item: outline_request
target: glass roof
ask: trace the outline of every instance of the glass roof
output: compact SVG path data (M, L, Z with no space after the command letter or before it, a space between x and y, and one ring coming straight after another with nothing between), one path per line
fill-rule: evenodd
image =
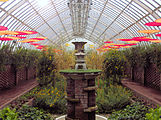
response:
M85 31L82 37L96 44L100 44L104 41L110 40L119 42L115 39L122 38L129 38L141 36L146 36L146 34L142 34L137 32L138 30L151 29L159 29L159 27L155 27L145 26L144 24L148 22L152 22L157 19L161 18L161 0L9 0L6 2L0 2L0 25L7 27L11 31L17 31L30 30L39 32L35 35L29 35L28 38L39 37L47 37L47 40L41 42L45 45L54 44L58 45L63 44L77 37L73 35L75 29L83 29L82 27L78 28L79 18L75 18L80 15L78 11L71 11L70 3L75 2L82 1L87 2L91 2L89 11L83 13L81 10L81 15L88 14L88 18L84 18L84 25ZM3 44L12 44L12 42L1 42L1 46ZM154 34L149 36L158 39ZM25 44L24 47L32 47L28 44ZM72 21L75 20L76 24ZM21 42L17 44L22 44ZM71 13L76 12L78 13Z

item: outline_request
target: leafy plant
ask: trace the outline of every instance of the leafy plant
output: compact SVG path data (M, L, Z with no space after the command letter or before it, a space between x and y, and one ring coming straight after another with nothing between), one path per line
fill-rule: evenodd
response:
M109 120L145 120L145 115L148 111L148 108L143 105L140 103L137 102L130 105L127 105L126 108L125 108L122 110L116 111L112 113L108 119Z
M85 58L88 69L102 69L103 66L104 56L105 58L104 54L99 54L98 52L91 50L93 51L88 51L86 57Z
M60 91L65 92L66 90L66 78L58 72L56 72L55 75L54 79L56 82L55 83L55 87Z
M75 62L75 58L74 51L65 51L65 49L63 47L58 48L61 49L59 48L63 49L61 50L61 54L57 54L59 53L55 54L55 60L57 67L58 72L60 70L61 70L74 68Z
M50 88L44 88L42 89L35 95L34 106L36 106L40 108L44 108L43 109L48 111L52 113L65 113L66 111L66 106L65 93L61 91L56 88L52 87L48 87Z
M121 77L124 73L124 67L126 63L126 61L125 57L122 52L114 50L110 50L112 51L107 52L105 57L104 64L103 69L104 67L105 76L108 78L113 78L113 82L115 83L119 83L120 85L121 81Z
M4 71L5 69L5 65L7 64L11 64L12 59L11 58L13 51L13 47L8 46L10 45L4 45L6 46L2 46L0 49L0 71Z
M50 116L50 115L46 113L42 110L35 107L32 107L25 105L20 109L18 111L18 120L53 120Z
M145 50L145 46L139 47L141 46L136 46L138 47L134 47L130 49L128 49L124 51L123 52L125 56L128 61L129 64L130 62L130 66L133 67L137 64L138 65L144 67L145 59L145 54L144 56Z
M50 85L51 83L54 87L55 80L54 82L54 78L56 71L56 65L55 61L54 54L51 50L52 49L48 49L47 53L46 51L42 52L41 56L39 57L37 69L38 80L39 84L41 87Z
M0 71L3 71L5 67L3 66L8 65L13 65L15 69L16 70L22 67L25 67L36 66L37 62L37 59L40 54L40 51L36 50L31 50L23 48L19 48L13 49L13 47L8 45L4 45L6 46L2 46L0 49Z
M161 107L158 106L156 109L151 108L149 111L149 113L146 113L146 119L149 120L161 120Z
M145 68L149 66L150 64L154 64L157 65L159 71L160 69L161 71L161 45L159 44L152 44L148 46L140 46L129 49L128 49L124 51L123 52L127 60L131 67L135 67L133 66L137 65L141 67L145 67Z
M15 69L19 69L23 67L25 67L29 68L31 66L35 66L37 65L37 61L40 54L40 51L36 50L31 50L23 48L16 48L16 50L14 50L12 54L13 54L12 57L12 63L15 68Z
M96 101L98 108L98 112L101 113L109 113L113 111L115 109L120 109L127 105L128 103L129 105L130 100L131 92L127 90L121 86L117 85L109 85L108 87L102 88L100 90L100 87L97 91L97 96Z
M0 119L5 120L17 120L18 114L17 114L15 109L13 110L12 110L8 107L5 108L1 110L0 111Z

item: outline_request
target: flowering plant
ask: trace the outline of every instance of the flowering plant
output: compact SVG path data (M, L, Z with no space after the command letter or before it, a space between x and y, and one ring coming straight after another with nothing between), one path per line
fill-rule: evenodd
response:
M52 87L48 87L50 88L44 88L40 90L40 91L36 93L35 98L34 105L42 108L46 110L49 110L49 112L56 113L64 113L66 110L65 106L66 104L65 95L67 94L61 91L56 88Z
M106 53L106 57L104 61L104 67L103 65L105 76L108 78L113 78L113 82L116 82L121 83L121 78L124 73L125 63L126 65L126 60L124 54L120 51L112 50Z
M56 67L55 59L55 55L49 48L47 52L42 52L40 56L38 62L37 71L38 79L37 77L40 86L42 87L45 86L49 86L51 83L54 87L55 80L54 82L54 77L57 70Z

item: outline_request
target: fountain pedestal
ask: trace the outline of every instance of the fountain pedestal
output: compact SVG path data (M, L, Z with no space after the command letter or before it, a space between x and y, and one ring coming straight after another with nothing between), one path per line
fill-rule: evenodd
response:
M99 75L101 71L99 70L88 70L86 67L85 61L84 56L85 58L84 48L84 44L86 44L86 42L73 42L73 43L75 46L76 54L75 52L76 58L75 70L61 70L60 73L64 75L67 79L67 95L66 100L67 98L67 115L65 119L68 120L95 120L96 118L95 111L97 110L96 101L96 97L95 92L97 88L97 86L95 86L95 78Z
M62 70L61 73L62 74L67 78L67 98L66 96L67 102L67 115L66 120L95 120L95 112L97 109L96 102L96 98L95 91L97 88L97 86L95 86L95 78L100 74L100 70Z

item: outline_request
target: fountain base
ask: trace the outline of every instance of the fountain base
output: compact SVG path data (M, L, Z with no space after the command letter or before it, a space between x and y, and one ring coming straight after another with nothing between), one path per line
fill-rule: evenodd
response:
M94 116L96 117L96 120L107 120L107 118L103 116L98 115ZM58 120L65 120L66 116L67 115L62 115L64 116L61 116L55 119Z
M95 92L97 88L97 86L95 86L95 78L99 75L101 71L99 70L61 70L60 73L64 75L67 79L67 90L66 88L67 94L67 98L66 96L67 104L67 113L66 120L95 120L95 111L97 110L96 101L96 96Z

